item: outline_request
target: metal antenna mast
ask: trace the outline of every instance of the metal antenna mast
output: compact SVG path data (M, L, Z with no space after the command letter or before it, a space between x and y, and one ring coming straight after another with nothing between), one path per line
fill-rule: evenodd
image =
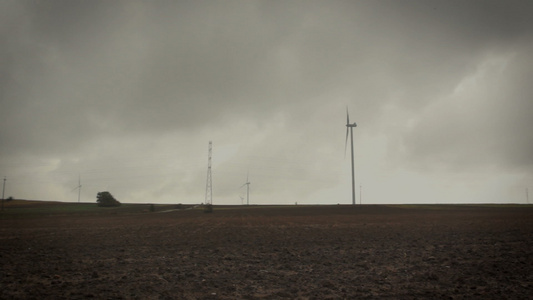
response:
M207 174L206 189L205 200L205 204L212 204L212 179L211 168L212 148L212 141L209 141L208 152L208 165Z
M355 185L354 156L353 135L353 128L357 126L355 122L351 125L349 119L348 106L346 110L347 112L347 123L346 125L347 129L346 133L345 150L346 152L346 148L348 139L348 133L350 133L351 143L351 164L352 184L352 204L354 205L356 204L355 189Z

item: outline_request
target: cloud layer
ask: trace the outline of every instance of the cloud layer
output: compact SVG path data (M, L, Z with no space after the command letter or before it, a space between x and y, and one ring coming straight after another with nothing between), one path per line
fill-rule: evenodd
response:
M533 70L533 22L528 15L533 5L523 1L485 1L481 3L458 1L223 1L150 1L5 1L1 5L0 32L0 83L2 107L0 118L0 167L9 182L7 193L19 198L74 200L72 189L81 173L84 199L91 202L98 191L109 190L124 202L202 202L205 191L208 140L213 140L213 193L216 202L238 204L244 190L239 190L249 173L255 203L351 203L349 157L344 158L345 112L348 105L352 119L358 123L355 133L357 181L369 203L436 202L524 202L524 189L533 185L532 89L529 79Z

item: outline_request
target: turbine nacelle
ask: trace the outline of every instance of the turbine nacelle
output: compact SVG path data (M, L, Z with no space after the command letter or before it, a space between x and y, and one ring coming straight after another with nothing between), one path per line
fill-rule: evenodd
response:
M239 187L241 188L252 183L249 182L244 183L242 186Z
M357 127L357 125L355 121L353 124L350 124L349 116L348 107L346 109L347 117L347 121L346 125L347 129L346 132L345 149L345 156L346 154L347 144L348 140L349 132L351 128ZM353 146L353 140L352 142L352 148Z

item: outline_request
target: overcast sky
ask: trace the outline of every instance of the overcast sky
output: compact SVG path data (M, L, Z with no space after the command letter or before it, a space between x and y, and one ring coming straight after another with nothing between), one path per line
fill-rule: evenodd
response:
M81 202L94 202L98 191L110 191L120 202L199 203L205 200L209 140L213 142L212 158L213 204L240 204L247 188L240 188L250 176L250 204L351 204L350 148L345 155L346 107L357 126L354 130L357 200L367 204L396 203L525 203L527 188L533 197L533 1L296 1L1 1L0 13L0 175L7 177L5 197L76 202L79 174L82 186Z

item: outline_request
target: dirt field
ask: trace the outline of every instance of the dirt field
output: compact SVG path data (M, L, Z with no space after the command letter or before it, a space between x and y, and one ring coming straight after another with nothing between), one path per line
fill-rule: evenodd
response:
M147 210L107 209L84 211L57 210L39 213L39 208L34 208L31 214L9 212L10 207L0 214L0 299L79 299L83 298L110 299L417 299L425 298L452 299L528 299L533 295L533 206L348 206L216 208L211 215L197 209L163 212L151 212Z

